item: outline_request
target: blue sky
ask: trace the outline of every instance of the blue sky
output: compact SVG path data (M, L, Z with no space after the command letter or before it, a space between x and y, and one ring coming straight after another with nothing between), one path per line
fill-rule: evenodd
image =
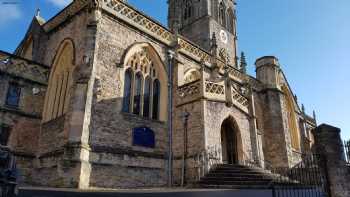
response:
M299 103L304 103L308 113L312 115L312 110L316 110L318 123L328 123L341 128L344 138L350 139L350 126L348 113L350 109L350 79L349 75L350 69L350 21L350 0L339 0L332 2L326 0L237 0L239 50L246 53L249 66L249 73L255 77L254 62L256 58L266 55L274 55L278 57L294 93L298 96ZM0 0L1 7L0 18L0 50L13 51L22 38L37 8L41 8L41 15L46 19L52 17L71 0ZM167 13L167 0L129 0L130 3L156 19L166 25ZM8 1L12 4L3 4Z

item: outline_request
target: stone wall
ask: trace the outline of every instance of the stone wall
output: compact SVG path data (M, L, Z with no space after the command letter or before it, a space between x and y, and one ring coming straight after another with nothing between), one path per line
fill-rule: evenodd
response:
M251 160L252 158L252 145L249 119L249 115L234 107L227 107L225 103L218 102L212 101L205 101L204 107L205 109L205 139L206 147L218 146L221 147L221 128L222 124L225 120L231 116L236 122L237 130L237 142L238 158L240 161Z
M189 113L187 132L187 148L186 171L186 178L187 182L192 182L196 180L198 163L194 162L194 159L202 153L205 149L205 140L204 117L204 103L202 100L198 100L191 103L185 104L187 105L176 106L173 116L173 152L174 156L173 175L175 184L180 184L181 178L181 173L183 160L182 160L184 152L184 113L187 112Z
M260 94L260 99L264 101L262 106L264 113L261 118L263 119L263 132L264 136L263 141L263 147L265 159L268 163L274 167L289 167L286 146L287 146L284 127L284 121L282 116L282 112L281 93L277 90L268 90L264 94Z
M325 171L330 191L330 196L335 197L348 197L350 194L350 184L349 186L350 178L350 169L347 165L345 159L344 149L342 141L340 134L340 129L326 124L322 124L316 128L312 131L315 137L315 146L314 148L317 154L319 154L323 156L325 160Z
M10 127L10 134L8 144L16 157L16 161L19 172L19 180L21 185L32 184L35 154L38 149L41 116L43 105L46 88L46 80L47 68L30 61L22 59L22 58L1 52L1 55L9 58L7 62L0 62L0 89L3 91L0 91L0 125L4 125ZM10 106L6 104L6 100L8 89L10 83L16 83L20 88L20 94L18 106ZM35 89L38 92L34 92Z
M164 63L166 62L166 47L154 39L118 21L113 18L103 14L99 26L97 34L97 45L98 47L96 63L96 80L94 88L94 94L92 102L91 123L90 138L89 142L92 149L90 159L92 166L91 170L90 187L139 187L160 186L166 184L166 170L167 134L167 123L162 121L152 120L136 115L122 112L123 89L124 77L123 58L128 49L136 43L141 43L145 42L150 43L157 52ZM155 135L155 148L147 148L133 145L132 139L132 129L138 127L147 127L153 130ZM129 180L124 179L125 176L130 176ZM160 84L163 86L167 84Z

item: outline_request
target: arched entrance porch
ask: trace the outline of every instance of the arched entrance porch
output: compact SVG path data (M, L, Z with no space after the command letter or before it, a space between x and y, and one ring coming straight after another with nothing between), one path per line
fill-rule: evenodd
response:
M239 130L236 122L232 116L230 116L224 120L221 126L221 139L222 153L222 157L223 163L230 164L238 164L240 161L242 157L242 145L240 132Z

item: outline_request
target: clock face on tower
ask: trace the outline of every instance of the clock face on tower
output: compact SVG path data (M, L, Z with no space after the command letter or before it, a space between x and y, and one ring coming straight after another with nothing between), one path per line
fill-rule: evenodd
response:
M220 31L220 36L221 42L224 42L222 43L227 44L228 40L228 36L226 32L223 30Z

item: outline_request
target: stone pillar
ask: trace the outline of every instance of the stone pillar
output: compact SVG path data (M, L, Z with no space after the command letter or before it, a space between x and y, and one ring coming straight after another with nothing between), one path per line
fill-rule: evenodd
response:
M326 124L323 124L316 128L312 131L315 139L314 149L316 153L324 155L326 162L325 168L330 190L330 197L350 197L350 168L346 165L343 145L340 134L340 129Z

